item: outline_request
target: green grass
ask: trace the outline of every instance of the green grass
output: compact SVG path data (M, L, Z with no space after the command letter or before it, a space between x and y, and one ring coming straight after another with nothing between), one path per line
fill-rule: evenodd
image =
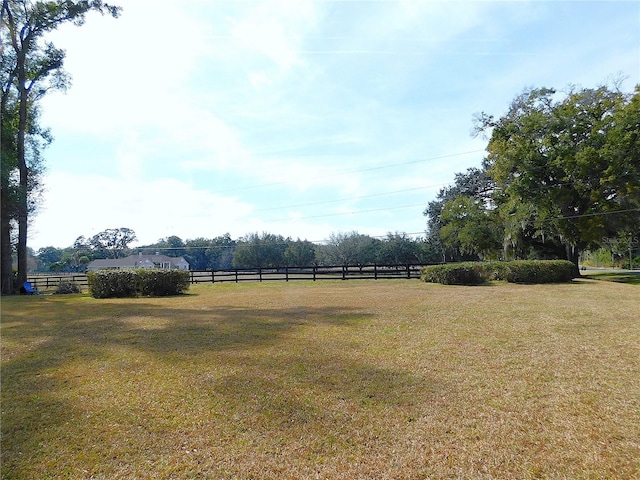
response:
M2 479L291 478L482 478L636 478L640 477L640 330L637 286L583 279L564 285L495 285L483 287L450 287L411 281L371 281L198 285L181 297L97 300L83 295L2 298Z

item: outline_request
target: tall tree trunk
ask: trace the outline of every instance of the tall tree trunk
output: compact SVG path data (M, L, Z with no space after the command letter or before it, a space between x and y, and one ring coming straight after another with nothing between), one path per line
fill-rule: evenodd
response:
M26 61L24 48L21 48L18 54L18 71L17 75L19 95L19 120L17 146L17 159L19 174L18 217L18 242L17 246L18 266L18 284L21 285L27 280L27 237L28 215L28 170L26 162L25 140L27 128L28 96L28 91L26 85L26 74L25 67Z
M1 295L8 295L12 294L14 290L13 279L11 232L10 216L9 211L8 184L5 180L6 172L2 172L2 177L1 196L0 200L1 206L0 231L0 271Z
M574 277L580 277L581 275L579 267L579 262L580 250L575 246L567 244L566 247L566 252L567 260L571 261L574 265Z
M10 184L9 180L11 167L12 166L8 159L10 155L8 146L12 144L7 138L2 138L2 162L0 174L0 291L2 295L9 295L13 293L14 288L13 275L11 233L11 204L9 191ZM0 135L6 135L9 133L5 123L7 120L8 87L3 91L0 106Z
M4 122L9 122L8 107L11 88L15 72L4 79L6 83L2 85L2 95L0 103L0 132L2 163L0 175L0 291L3 296L13 294L14 290L13 265L11 235L11 220L13 212L13 207L10 196L10 173L14 164L7 159L13 156L12 148L14 143L4 136L13 136L8 134L10 130ZM8 14L8 2L3 1L2 8L3 29L5 15Z

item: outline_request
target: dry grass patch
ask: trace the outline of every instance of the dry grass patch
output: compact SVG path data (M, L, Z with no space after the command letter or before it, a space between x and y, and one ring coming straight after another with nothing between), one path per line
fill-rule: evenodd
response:
M637 286L584 280L565 285L452 287L404 281L196 285L182 297L97 300L84 296L13 297L2 300L2 478L92 478L96 479L181 478L632 478L640 476L640 333Z

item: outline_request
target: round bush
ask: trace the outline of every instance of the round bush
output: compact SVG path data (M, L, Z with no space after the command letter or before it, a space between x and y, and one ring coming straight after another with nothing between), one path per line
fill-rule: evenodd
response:
M81 293L81 289L75 282L69 281L61 281L54 292L54 294L76 294Z

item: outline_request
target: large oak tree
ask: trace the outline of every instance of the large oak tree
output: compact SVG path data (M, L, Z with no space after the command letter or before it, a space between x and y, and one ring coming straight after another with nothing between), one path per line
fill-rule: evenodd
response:
M482 258L496 256L502 243L502 258L568 258L577 266L581 250L602 246L618 239L637 239L640 234L640 86L630 95L615 88L601 87L594 89L574 89L564 94L545 88L527 90L513 100L506 114L498 119L484 113L477 116L476 132L488 135L487 155L481 169L469 169L465 174L456 174L455 185L442 190L424 212L428 216L429 238L453 259L460 259L467 254Z
M640 111L640 88L630 95L605 87L593 89L575 89L561 96L553 89L542 88L528 90L515 98L506 114L498 119L482 113L478 118L478 131L491 131L488 147L487 170L495 183L494 199L507 235L515 241L525 232L528 236L551 237L563 245L568 259L578 266L579 253L586 248L597 245L605 238L618 235L620 231L637 228L640 215Z

